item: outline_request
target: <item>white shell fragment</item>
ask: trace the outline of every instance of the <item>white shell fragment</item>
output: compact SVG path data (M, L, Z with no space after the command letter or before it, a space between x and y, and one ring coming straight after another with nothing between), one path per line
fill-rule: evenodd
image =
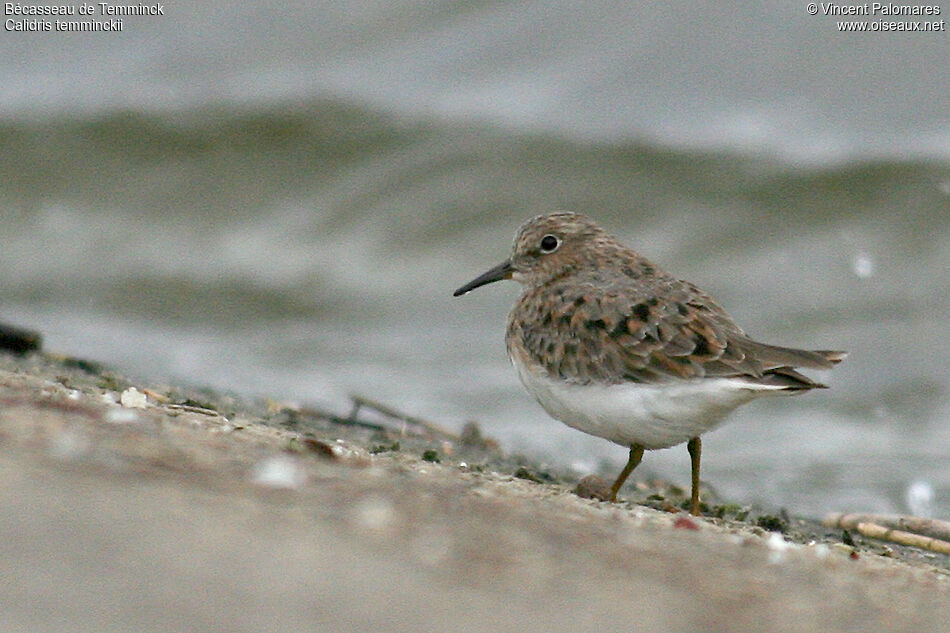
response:
M146 408L148 403L146 395L138 390L134 387L130 387L122 392L120 398L120 402L123 407L132 408Z
M785 561L786 553L792 545L778 532L771 532L766 540L766 545L769 550L768 562L771 564L779 564Z

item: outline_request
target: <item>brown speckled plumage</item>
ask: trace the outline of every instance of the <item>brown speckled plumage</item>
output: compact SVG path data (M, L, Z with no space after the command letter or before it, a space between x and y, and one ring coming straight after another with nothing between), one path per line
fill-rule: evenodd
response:
M830 368L840 355L836 352L811 352L767 345L750 340L723 309L710 296L689 282L678 280L607 234L594 221L580 214L560 213L534 218L521 227L515 242L512 261L518 268L533 270L525 275L525 290L509 316L507 335L509 354L526 353L528 362L540 365L549 375L580 384L595 382L614 384L629 381L650 383L706 377L740 377L803 389L822 386L791 369L795 367ZM544 235L554 235L563 241L558 250L545 256L536 247Z

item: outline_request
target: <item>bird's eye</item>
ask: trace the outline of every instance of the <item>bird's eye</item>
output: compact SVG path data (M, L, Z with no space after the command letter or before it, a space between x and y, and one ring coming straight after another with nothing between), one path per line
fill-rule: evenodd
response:
M540 244L540 248L541 252L546 254L555 251L560 245L561 241L556 236L552 235L547 235L542 238Z

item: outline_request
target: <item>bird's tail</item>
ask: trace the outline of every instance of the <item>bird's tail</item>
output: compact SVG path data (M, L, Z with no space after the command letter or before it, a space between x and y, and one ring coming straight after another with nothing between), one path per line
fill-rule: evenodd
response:
M847 356L847 352L840 351L820 350L813 351L775 346L747 339L743 343L743 347L754 355L762 365L763 369L767 370L783 367L819 369L829 369L841 361Z

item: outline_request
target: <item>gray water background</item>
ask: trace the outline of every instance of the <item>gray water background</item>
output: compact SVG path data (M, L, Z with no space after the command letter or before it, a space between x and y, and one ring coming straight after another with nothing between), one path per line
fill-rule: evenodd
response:
M121 34L0 33L0 320L39 329L51 350L104 361L130 374L156 380L176 380L346 410L350 393L365 394L452 427L474 418L509 448L579 472L622 465L625 450L554 423L522 390L503 352L504 321L519 289L500 283L458 300L450 292L506 255L515 229L528 216L555 209L584 211L660 265L714 293L749 333L770 343L850 350L851 357L832 373L817 374L832 390L749 405L704 440L704 476L726 499L781 505L811 516L834 510L907 511L906 490L916 480L933 488L936 514L950 515L950 93L950 42L946 33L838 33L832 17L807 15L805 3L749 2L729 9L674 2L428 2L284 3L165 3L165 17L127 17ZM642 473L688 483L688 458L683 447L647 454Z

